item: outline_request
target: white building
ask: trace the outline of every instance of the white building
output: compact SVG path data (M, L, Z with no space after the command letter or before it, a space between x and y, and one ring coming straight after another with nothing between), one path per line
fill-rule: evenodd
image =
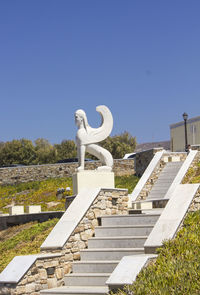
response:
M184 121L183 121L170 125L171 145L171 149L174 153L175 152L185 151L185 132ZM187 133L188 145L200 145L200 116L199 116L187 120Z

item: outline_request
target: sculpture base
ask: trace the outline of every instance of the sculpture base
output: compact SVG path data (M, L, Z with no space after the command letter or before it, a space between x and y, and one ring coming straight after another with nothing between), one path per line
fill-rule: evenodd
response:
M86 188L99 188L97 187L106 188L113 188L115 187L114 180L114 172L101 171L95 170L84 170L80 172L78 172L72 176L73 184L73 192L74 194L78 194L79 193L81 189Z

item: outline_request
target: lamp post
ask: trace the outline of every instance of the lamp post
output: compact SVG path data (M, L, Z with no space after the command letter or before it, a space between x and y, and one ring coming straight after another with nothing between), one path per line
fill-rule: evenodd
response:
M185 152L188 152L188 148L187 133L187 124L188 114L184 112L183 115L184 122L185 132Z

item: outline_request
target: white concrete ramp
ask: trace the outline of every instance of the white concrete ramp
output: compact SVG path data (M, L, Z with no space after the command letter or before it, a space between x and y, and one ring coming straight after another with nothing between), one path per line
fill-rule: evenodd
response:
M53 249L61 249L67 241L70 236L78 224L84 216L91 205L97 196L100 191L100 187L96 189L83 189L76 197L65 213L63 215L58 222L46 239L42 245L40 250Z
M161 247L163 242L163 241L174 238L175 235L195 195L200 185L200 184L179 184L173 192L166 206L144 245L146 253L153 253L157 247Z
M141 255L131 256L124 256L113 272L109 278L106 282L107 286L108 284L111 289L117 289L123 286L124 285L129 285L133 283L141 270L147 263L149 259L155 258L158 256L154 254L148 254L150 255L145 254Z
M130 202L134 202L137 198L148 180L151 175L156 167L159 163L165 151L164 150L156 153L153 158L149 164L147 168L140 179L133 191L129 196L130 200Z

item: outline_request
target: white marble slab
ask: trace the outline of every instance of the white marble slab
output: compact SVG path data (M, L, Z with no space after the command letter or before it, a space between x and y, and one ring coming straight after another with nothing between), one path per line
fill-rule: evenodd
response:
M144 266L145 266L148 260L148 259L153 258L158 256L154 254L140 254L142 255L125 256L123 257L117 266L114 270L109 278L106 282L106 284L112 287L112 286L116 286L128 284L132 284L135 281L136 277Z
M172 239L175 235L193 199L200 185L200 184L179 184L174 191L171 197L162 213L146 241L144 245L145 249L150 248L161 247L164 240Z
M12 215L19 215L24 214L24 206L11 206L9 209L9 214Z
M73 190L74 194L78 194L82 189L89 188L97 188L101 187L108 188L115 188L114 173L109 171L89 170L84 170L81 172L76 173L72 176L73 182Z
M44 242L41 247L41 250L48 249L57 249L62 248L76 227L86 213L88 209L91 205L99 193L100 192L100 188L94 188L92 189L84 189L78 194L69 207L55 226L49 235Z
M177 185L181 183L191 164L195 157L198 151L192 150L191 150L188 155L186 159L183 163L183 164L180 169L174 180L168 190L166 194L165 195L164 199L170 199L171 195L176 187Z
M143 188L149 178L157 165L160 161L165 151L164 150L156 153L146 169L136 186L133 191L129 196L129 198L130 202L134 202L136 200Z
M62 255L59 254L38 254L34 255L16 256L13 259L7 266L0 274L0 283L18 283L20 280L24 275L30 268L35 262L37 259L48 258L57 257Z
M28 205L30 206L26 206L26 212L30 214L31 213L41 213L41 205Z

